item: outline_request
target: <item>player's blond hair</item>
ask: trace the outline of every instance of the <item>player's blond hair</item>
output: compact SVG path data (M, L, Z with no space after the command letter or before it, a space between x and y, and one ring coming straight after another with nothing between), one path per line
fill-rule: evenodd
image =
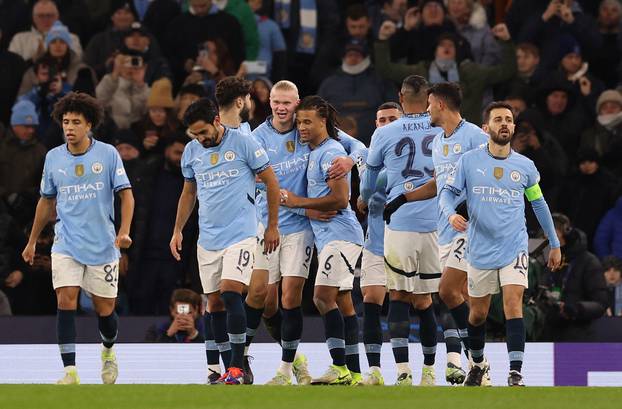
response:
M278 81L272 88L271 91L275 90L286 91L291 91L295 92L297 100L299 97L299 92L297 86L292 82L288 80L280 80L282 81Z

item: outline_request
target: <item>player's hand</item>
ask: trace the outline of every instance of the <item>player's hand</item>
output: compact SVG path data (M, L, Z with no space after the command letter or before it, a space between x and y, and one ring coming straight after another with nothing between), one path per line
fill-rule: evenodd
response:
M387 204L385 206L383 213L383 220L387 223L385 224L390 224L391 215L400 208L404 204L408 202L404 194L401 194Z
M468 222L467 221L464 217L458 214L453 214L453 215L449 217L449 222L452 227L457 231L462 232L466 231Z
M359 196L357 200L357 209L358 209L360 213L365 214L368 212L368 206L366 202L364 201L363 200L361 196Z
M382 24L379 30L378 39L382 41L387 40L395 34L397 30L397 27L395 23L389 20L385 20Z
M132 243L132 239L130 238L129 234L120 232L119 233L116 238L115 242L115 246L120 249L125 249L130 247Z
M32 265L33 265L36 249L36 243L28 243L24 249L22 253L22 257L27 264Z
M328 175L330 179L339 179L345 177L350 171L354 165L354 161L349 157L338 157L333 160L330 169L329 167Z
M264 235L264 254L269 254L273 252L278 248L280 241L280 234L277 226L272 226L274 227L269 227L265 230Z
M181 257L180 253L182 249L182 246L183 236L180 230L179 232L174 232L169 245L171 252L171 253L175 259L175 260L180 261Z
M298 202L298 196L291 192L281 188L280 193L280 197L281 205L286 207L295 208Z
M326 222L330 221L333 217L337 215L337 211L322 211L311 209L306 209L306 214L309 219Z
M500 23L493 27L492 30L493 35L498 39L502 41L509 41L511 38L511 36L507 26L505 23Z
M550 249L548 261L547 265L548 267L551 271L555 271L559 269L561 265L562 255L561 257L561 252L560 248L553 248L551 249Z

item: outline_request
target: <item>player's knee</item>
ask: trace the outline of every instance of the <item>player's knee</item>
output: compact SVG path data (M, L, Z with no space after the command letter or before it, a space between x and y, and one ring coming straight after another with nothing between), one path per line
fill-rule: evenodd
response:
M456 291L456 289L451 287L452 286L441 285L439 289L439 295L442 301L446 304L449 309L454 308L459 305L463 302L462 295L460 290Z
M469 313L469 322L470 324L475 326L479 326L485 323L487 316L487 311L479 308L471 308L470 312Z
M284 309L291 309L299 307L301 305L301 301L302 295L294 292L285 292L282 294L281 301Z
M225 306L223 301L219 294L215 293L216 294L212 294L208 295L207 310L211 313L225 310Z
M68 291L64 291L62 288L57 291L57 305L58 309L65 310L77 310L79 292Z
M427 294L428 295L420 295L414 296L413 303L416 309L420 310L424 310L428 308L432 305L432 300L431 295Z
M332 309L333 309L336 304L336 302L330 298L327 294L323 294L321 293L319 294L315 293L313 299L313 301L320 314L324 315L325 314Z
M249 288L249 292L247 296L247 303L253 306L262 306L265 304L267 295L268 293L267 289L267 285L257 285Z

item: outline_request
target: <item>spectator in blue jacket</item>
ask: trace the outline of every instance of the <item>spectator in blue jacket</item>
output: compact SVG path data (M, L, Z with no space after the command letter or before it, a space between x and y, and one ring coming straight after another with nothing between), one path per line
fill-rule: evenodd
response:
M594 246L596 254L601 258L602 258L612 255L622 259L622 197L620 197L613 208L608 211L602 219L596 231L594 239Z

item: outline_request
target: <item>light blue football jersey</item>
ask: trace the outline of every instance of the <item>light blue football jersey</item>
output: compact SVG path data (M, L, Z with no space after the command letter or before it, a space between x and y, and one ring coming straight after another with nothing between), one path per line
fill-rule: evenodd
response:
M255 175L266 169L270 165L265 151L255 139L237 129L225 128L225 132L219 145L215 147L205 148L196 139L187 144L182 155L182 172L185 178L196 183L199 206L199 243L205 250L221 250L250 237L255 237L257 233L257 221L255 207Z
M487 143L488 136L481 128L463 119L458 125L451 135L447 135L442 131L434 137L432 157L434 164L435 174L437 189L438 196L445 185L448 174L454 169L459 158L465 153ZM439 212L438 227L438 241L439 245L446 245L452 242L455 237L459 233L450 226L448 219ZM465 196L464 191L456 200L456 204L464 201Z
M383 169L378 176L376 183L376 188L368 202L367 228L365 244L365 248L372 253L378 256L384 256L384 232L385 224L383 217L384 206L386 202L386 186L387 180L386 175L386 171Z
M114 245L116 236L114 222L114 192L131 187L118 152L113 146L93 139L91 145L84 154L74 155L69 151L66 144L57 147L49 151L46 156L40 189L42 197L56 198L57 222L55 226L55 238L51 252L67 255L85 265L95 266L113 262L119 260L120 252Z
M301 196L307 197L307 167L311 150L307 143L302 143L296 128L282 133L275 129L272 124L272 117L268 117L266 121L255 129L252 134L265 149L279 182L280 187ZM289 209L282 206L279 211L279 228L281 233L286 235L310 229L309 221L302 211L298 213L295 209ZM340 143L356 164L362 163L362 158L366 153L367 149L363 143L339 130ZM263 223L267 222L267 202L262 194L260 205Z
M317 147L310 152L307 172L307 196L310 198L318 198L326 196L330 193L330 189L326 181L328 180L328 172L335 157L345 156L345 151L343 146L338 141L328 138ZM337 215L327 222L311 220L311 224L315 238L315 245L320 253L324 246L331 241L340 240L357 244L362 246L364 241L362 229L353 211L348 204L347 207L338 211Z
M440 199L443 216L447 218L456 212L448 196L459 196L465 191L469 216L467 261L473 266L479 269L498 269L506 266L516 259L520 252L528 252L528 237L526 228L524 198L525 189L538 184L539 174L533 162L525 156L513 151L504 159L499 159L492 156L487 147L472 150L462 155L455 168L446 179L446 183Z
M367 158L367 168L378 172L382 167L386 168L387 180L387 201L391 201L399 195L411 191L424 184L434 176L434 168L432 158L432 146L434 137L443 129L431 126L429 113L406 114L396 121L375 130ZM436 197L424 201L410 202L403 205L392 215L389 227L397 231L427 232L436 231L438 220L438 207Z

